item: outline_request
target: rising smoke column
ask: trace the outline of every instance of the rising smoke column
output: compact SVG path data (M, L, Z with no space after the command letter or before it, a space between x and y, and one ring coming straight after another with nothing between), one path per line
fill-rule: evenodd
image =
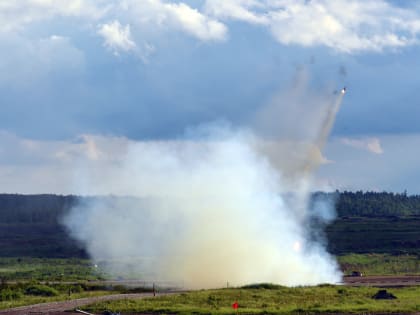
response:
M321 152L324 148L327 140L335 121L336 116L341 106L342 100L343 100L344 92L340 92L336 94L338 96L334 98L332 104L329 106L327 108L325 119L321 126L320 131L316 139L316 144Z
M313 174L321 164L328 162L322 153L338 112L341 106L344 94L340 92L331 93L331 87L325 91L313 90L308 89L309 76L305 68L300 68L290 87L275 96L272 101L265 106L257 116L257 121L255 129L260 139L254 145L256 149L269 159L271 165L283 175L283 185L289 192L286 199L292 206L295 214L301 225L308 225L312 215L308 213L310 202L311 191L316 189L313 185ZM332 218L332 210L330 215L326 217Z
M310 217L306 210L310 193L310 177L307 172L292 172L294 176L285 175L287 167L279 168L272 163L273 156L261 149L267 141L251 130L234 130L226 124L211 124L190 129L187 135L177 140L161 141L131 142L126 151L117 162L107 166L106 173L99 168L87 175L90 183L90 192L132 197L100 198L75 207L64 221L71 234L85 245L88 252L95 261L106 260L115 262L109 265L109 272L118 273L122 271L140 273L145 280L177 281L190 288L223 287L228 281L232 286L258 282L268 282L291 286L339 282L340 274L336 262L326 251L324 245L310 241L307 223ZM319 116L318 123L313 123L317 141L308 144L322 147L330 130L341 98L330 109ZM306 148L294 156L299 160L297 164L303 165L310 159L309 152ZM291 144L279 150L286 153Z
M307 158L303 167L303 172L306 176L310 176L319 166L321 161L319 157L322 153L324 149L329 136L335 121L338 112L341 106L344 94L345 93L340 92L336 94L336 95L327 105L324 111L324 116L319 127L319 131L315 133L315 136L308 150Z

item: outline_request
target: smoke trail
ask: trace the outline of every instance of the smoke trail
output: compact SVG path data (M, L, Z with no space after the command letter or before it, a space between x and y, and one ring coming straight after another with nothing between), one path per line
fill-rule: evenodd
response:
M308 150L307 158L303 167L303 171L306 176L310 176L319 166L321 160L319 157L321 153L324 149L330 133L334 124L336 116L340 108L344 93L338 93L336 97L332 100L331 104L328 104L325 112L325 116L315 137L313 143Z
M322 123L320 131L316 139L316 144L320 151L323 151L324 148L327 140L335 121L336 116L340 108L344 94L340 92L339 92L333 102L327 109L325 117L325 121Z
M314 91L308 88L309 82L309 76L305 68L301 68L296 74L291 86L274 97L272 101L258 113L255 128L257 134L263 141L256 144L263 154L267 155L273 165L285 176L293 182L309 177L317 167L325 161L322 152L335 120L335 116L339 110L343 97L342 93L333 94L329 87L325 92L318 89Z
M308 88L309 79L308 72L303 68L298 71L291 87L276 96L258 115L256 129L261 139L255 145L256 149L268 158L270 162L283 176L283 186L291 192L287 199L293 206L295 214L302 225L310 225L307 220L311 220L311 215L308 211L310 192L313 188L312 179L313 174L321 164L327 162L322 153L340 107L343 97L342 93L331 93L331 88L324 92L318 90L313 91Z
M186 287L193 288L223 287L228 281L232 286L258 282L269 282L292 286L339 282L340 274L336 262L326 251L322 244L313 242L307 224L312 214L307 211L311 185L310 175L302 175L302 166L310 159L308 145L323 148L341 101L340 97L323 115L310 117L317 120L310 125L316 141L297 142L271 141L249 130L234 130L225 124L213 124L190 129L186 135L179 140L163 141L131 142L128 146L127 151L107 167L106 172L99 167L86 174L89 179L91 191L97 194L112 194L120 196L94 199L73 209L64 221L71 234L85 245L87 250L95 261L105 260L114 262L108 266L110 272L117 273L124 271L127 277L140 274L142 279L182 282ZM288 164L278 163L276 157L286 152L297 160L296 165L302 165L296 169ZM292 147L296 153L288 152Z

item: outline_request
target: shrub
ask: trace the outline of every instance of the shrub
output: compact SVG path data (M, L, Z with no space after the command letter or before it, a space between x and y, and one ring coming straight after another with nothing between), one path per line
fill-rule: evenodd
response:
M76 285L70 288L71 292L76 293L80 293L84 291L83 287L80 285Z
M45 285L32 285L25 289L25 294L31 295L42 296L54 296L58 295L58 291L53 288L50 287Z
M251 284L243 286L242 288L247 289L264 289L273 290L278 289L285 288L284 286L268 283L257 283L255 284Z
M8 301L20 299L22 297L22 293L18 290L13 290L9 288L4 289L0 290L0 301Z

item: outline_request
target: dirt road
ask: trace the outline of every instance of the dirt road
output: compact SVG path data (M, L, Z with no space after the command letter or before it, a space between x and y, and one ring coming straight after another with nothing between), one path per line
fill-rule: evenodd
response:
M64 311L72 310L76 308L82 308L83 306L97 302L122 299L136 299L152 297L153 293L140 293L136 294L116 294L104 296L85 298L67 301L46 303L24 306L6 310L0 310L0 315L6 314L15 315L28 315L45 314L54 315L63 314ZM343 285L356 286L392 287L420 285L420 276L365 276L361 277L343 277ZM159 295L175 294L180 292L169 292L167 293L159 293ZM64 313L68 315L72 313Z
M420 285L420 276L416 275L417 276L373 276L351 277L343 277L343 284L351 286L364 286L387 287L413 286Z
M154 295L151 293L139 293L137 294L117 294L104 296L85 298L67 301L46 303L32 305L28 306L24 306L6 310L0 310L0 314L3 315L7 314L14 315L33 315L48 314L50 315L63 314L63 312L68 310L72 310L76 308L80 308L86 305L98 302L113 300L128 299L136 299L150 297ZM175 294L173 293L159 293L159 295Z

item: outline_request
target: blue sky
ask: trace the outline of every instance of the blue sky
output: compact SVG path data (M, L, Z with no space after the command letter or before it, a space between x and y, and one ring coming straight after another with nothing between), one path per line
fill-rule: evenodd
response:
M288 90L301 71L308 76L307 90L322 93L348 85L348 91L324 154L329 162L320 167L317 178L321 188L392 190L420 193L420 167L417 161L420 151L420 102L418 97L420 60L420 5L416 2L374 0L298 1L286 0L204 0L200 1L126 0L117 2L109 0L67 1L49 0L2 1L0 4L0 156L0 190L10 192L72 192L64 182L72 176L69 166L75 160L57 161L63 152L72 152L73 158L92 157L92 149L108 143L178 138L187 128L216 120L224 120L239 128L252 126L257 113L278 94ZM287 117L290 108L286 107L282 114ZM303 117L296 125L307 121Z

